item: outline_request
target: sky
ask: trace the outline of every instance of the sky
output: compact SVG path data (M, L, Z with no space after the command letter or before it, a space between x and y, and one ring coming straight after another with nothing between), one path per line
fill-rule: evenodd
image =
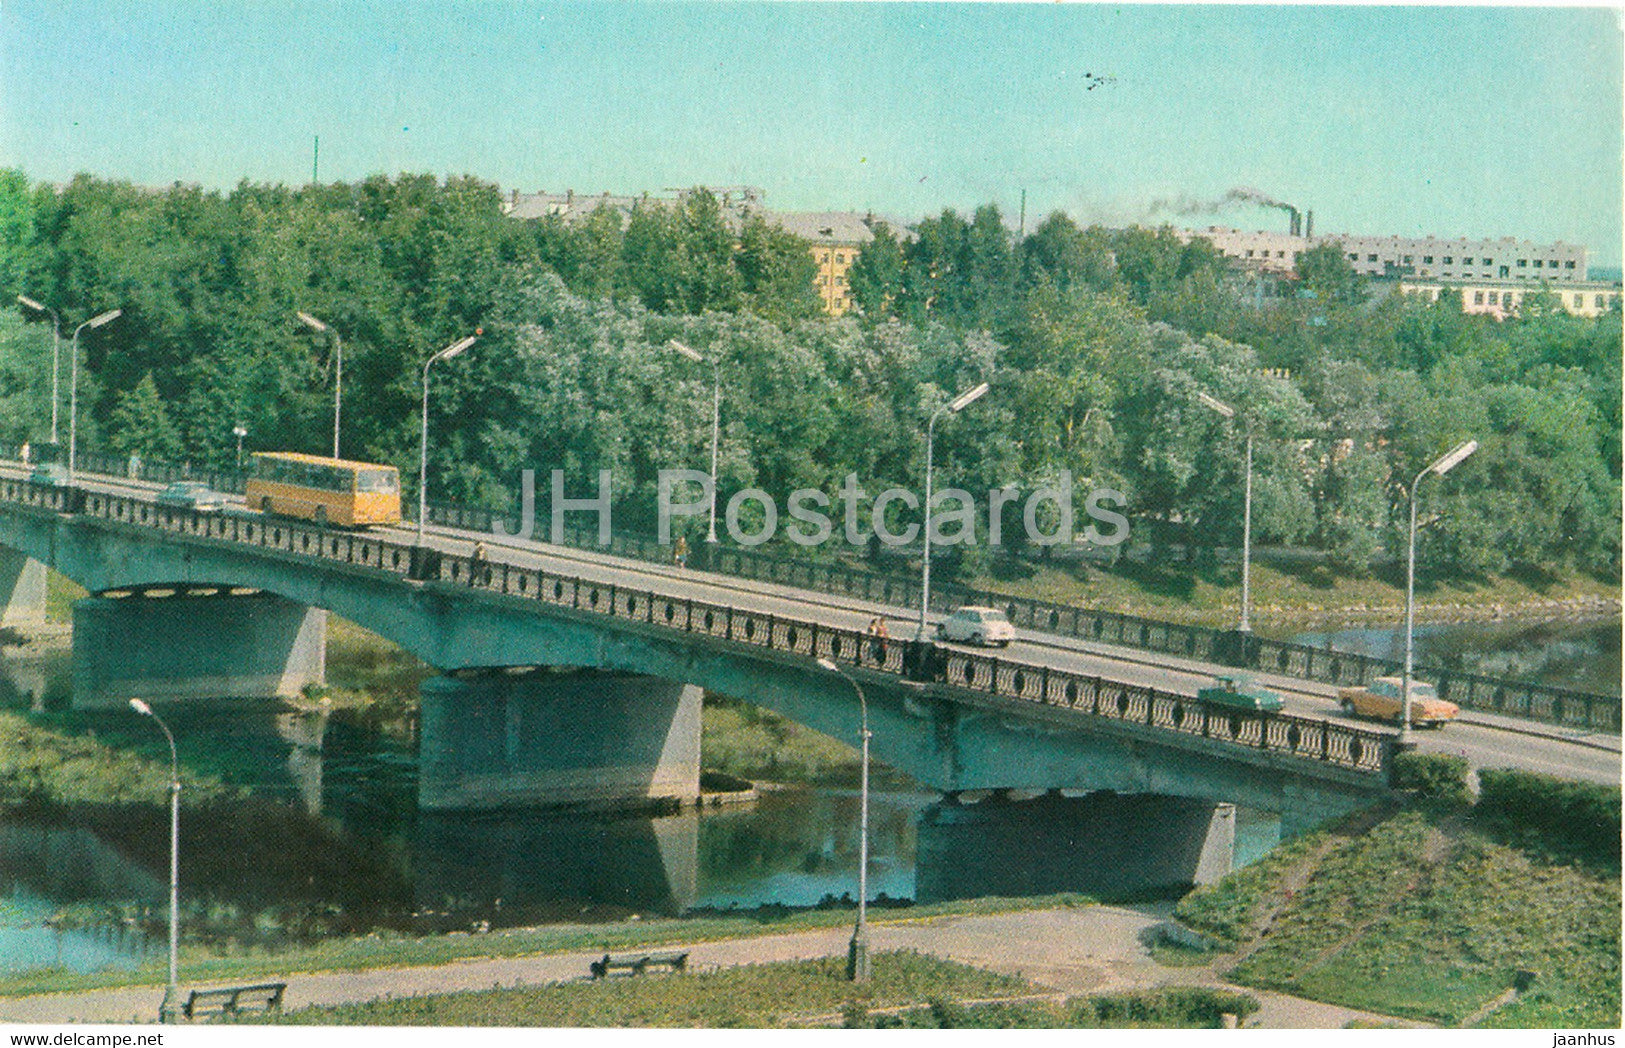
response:
M1284 213L1252 205L1200 208L1243 186L1314 212L1316 232L1518 238L1587 244L1595 266L1620 265L1625 56L1619 11L1604 8L862 3L543 3L476 0L0 0L0 164L52 182L83 172L145 184L307 183L318 136L323 182L407 171L473 175L513 190L635 193L696 185L761 187L769 208L870 211L906 220L992 202L1018 221L1025 191L1028 227L1058 208L1080 221L1286 229Z

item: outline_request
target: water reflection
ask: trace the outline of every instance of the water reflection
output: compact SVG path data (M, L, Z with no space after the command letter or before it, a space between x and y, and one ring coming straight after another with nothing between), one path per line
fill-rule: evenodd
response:
M160 946L125 920L82 922L94 914L83 914L79 923L62 922L63 907L86 903L93 907L111 900L161 901L167 894L167 884L87 829L0 820L0 966L14 971L57 966L85 972L113 965L132 966Z
M1505 677L1601 693L1617 693L1621 678L1621 624L1618 619L1586 622L1572 621L1421 624L1414 631L1416 659L1421 664L1497 677ZM1388 627L1356 627L1288 635L1295 642L1398 661L1403 659L1404 635L1402 624Z

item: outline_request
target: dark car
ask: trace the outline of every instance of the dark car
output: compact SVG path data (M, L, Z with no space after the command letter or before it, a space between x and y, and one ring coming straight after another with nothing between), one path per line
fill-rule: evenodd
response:
M1282 700L1277 694L1256 684L1248 678L1236 676L1222 676L1216 678L1216 686L1200 689L1197 697L1204 702L1252 712L1279 712L1282 708Z
M35 466L31 472L28 479L30 483L42 486L57 488L72 487L71 478L65 465L57 462L49 462Z
M211 489L208 484L200 481L179 481L171 484L157 495L156 500L160 505L189 509L200 512L217 512L225 508L225 499L223 495Z

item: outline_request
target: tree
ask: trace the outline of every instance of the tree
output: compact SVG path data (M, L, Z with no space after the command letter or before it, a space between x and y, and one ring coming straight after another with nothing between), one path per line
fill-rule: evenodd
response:
M892 312L895 304L905 290L904 272L905 264L904 252L890 226L882 220L872 226L873 239L861 249L848 274L852 295L864 314L871 318L879 318Z
M135 388L119 397L110 418L108 440L113 449L122 454L136 454L148 459L164 461L176 461L183 455L179 434L157 389L152 373L145 374Z
M1323 242L1299 253L1295 268L1303 288L1322 301L1341 304L1357 304L1365 300L1366 291L1363 279L1356 273L1340 242Z
M753 214L744 221L736 262L742 293L742 305L746 309L782 325L818 315L822 307L814 283L817 273L817 264L808 241L764 220L761 216Z

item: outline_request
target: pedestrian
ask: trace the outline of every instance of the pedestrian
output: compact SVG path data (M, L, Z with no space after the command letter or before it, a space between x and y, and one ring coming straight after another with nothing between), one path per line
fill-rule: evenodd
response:
M887 656L889 644L889 631L887 621L884 617L880 617L876 620L876 634L878 641L878 656L881 663L885 662Z
M479 585L488 571L486 563L487 557L487 550L483 541L476 541L471 556L469 586Z
M23 465L26 466L30 465L31 451L31 447L28 442L24 442L21 446L20 453L20 458Z
M674 544L673 555L674 563L680 568L686 568L689 550L685 537L679 536Z

